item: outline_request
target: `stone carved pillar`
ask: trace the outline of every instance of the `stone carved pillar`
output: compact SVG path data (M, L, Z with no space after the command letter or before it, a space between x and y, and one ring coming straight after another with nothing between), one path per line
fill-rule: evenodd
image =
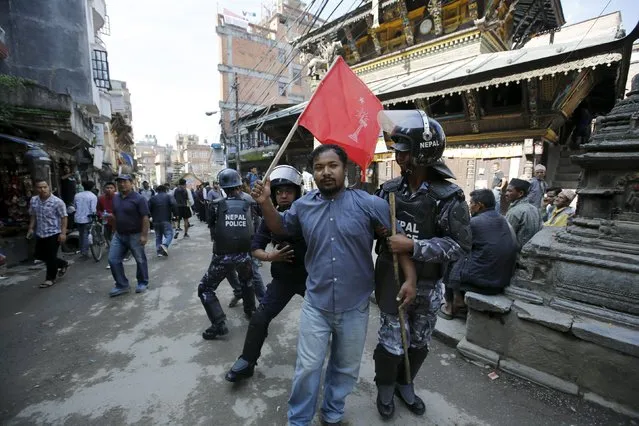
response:
M399 14L402 20L403 30L404 34L406 38L407 45L410 46L414 44L414 38L412 26L410 20L408 16L408 11L404 0L400 0L397 2L398 6Z
M345 26L344 28L344 32L346 36L349 49L350 49L356 62L359 62L361 58L357 49L357 45L356 44L351 30L349 26Z
M373 23L373 18L371 15L367 15L366 19L368 28L368 34L371 38L374 44L374 47L377 55L381 55L382 53L382 49L377 34L372 27Z

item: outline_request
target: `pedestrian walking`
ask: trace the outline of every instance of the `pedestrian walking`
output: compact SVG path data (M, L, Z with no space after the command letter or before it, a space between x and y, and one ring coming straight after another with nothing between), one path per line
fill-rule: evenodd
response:
M520 179L512 178L508 186L506 192L506 197L511 203L506 214L506 218L513 228L517 238L518 246L518 251L541 229L542 225L540 210L540 206L533 206L526 197L530 187L530 182Z
M284 235L274 235L263 221L252 240L251 248L253 257L262 261L271 262L271 271L272 281L268 286L265 294L250 321L246 335L242 354L227 373L225 377L227 381L235 382L252 376L263 345L268 333L269 324L286 306L295 294L304 296L307 273L304 264L304 258L306 254L306 245L302 237L291 237ZM288 210L294 201L300 198L302 191L301 174L291 166L284 165L275 167L270 176L272 193L271 197L278 211L282 212ZM269 243L273 243L274 250L267 252L266 248Z
M157 193L151 188L150 187L148 181L143 181L142 186L143 184L143 188L140 189L139 192L147 201L147 202Z
M130 292L130 285L124 271L123 260L126 253L131 252L137 264L136 274L137 282L136 293L141 293L147 290L149 282L147 260L144 249L148 239L149 223L149 210L147 201L138 193L133 190L133 183L130 175L122 174L117 179L119 192L113 197L113 210L115 218L115 233L112 240L109 252L109 263L115 284L109 295L113 297Z
M429 352L429 346L443 296L441 283L449 274L451 264L471 247L470 216L463 192L460 187L448 181L455 176L441 160L446 144L446 136L440 124L420 110L381 111L378 119L384 132L393 142L392 146L402 175L383 184L376 194L386 200L395 193L395 214L404 232L379 241L375 273L376 288L375 295L380 311L380 327L378 333L378 344L374 351L375 379L378 391L376 405L382 419L392 419L395 410L394 394L416 415L424 415L425 403L415 392L413 382ZM402 340L400 313L396 299L397 289L391 284L395 282L393 253L411 256L417 272L417 297L415 302L405 310L406 349L411 371L407 371L404 361L405 351ZM387 228L381 232L388 235Z
M324 396L321 411L322 422L339 423L343 417L346 397L351 393L358 377L369 318L369 297L374 288L374 271L371 253L376 228L380 225L390 229L390 212L388 203L380 198L360 190L345 188L345 172L348 154L338 145L321 145L311 153L310 162L318 190L310 192L295 202L290 209L280 214L273 205L269 180L255 183L252 195L261 206L264 219L269 229L277 235L287 234L294 237L303 237L308 247L305 262L308 273L305 298L301 311L295 372L288 407L288 420L290 425L309 425L314 417L321 383L322 369L330 341L330 354L324 381ZM400 260L406 279L397 296L403 305L411 303L415 296L415 267L408 256L400 254Z
M232 169L223 169L218 175L218 180L226 192L226 197L218 199L210 204L209 219L208 223L213 244L213 255L207 271L202 278L198 286L198 296L211 323L210 327L205 330L202 335L204 339L209 340L227 334L226 317L216 294L217 289L221 281L236 270L242 287L242 294L244 311L249 320L255 310L255 296L251 280L252 276L251 241L256 225L256 205L250 196L241 191L241 178L238 172Z
M27 235L28 240L32 238L34 234L36 238L35 257L46 264L46 279L39 287L46 288L53 286L56 282L56 278L63 277L69 265L67 261L60 259L57 255L60 245L66 241L67 225L67 215L65 203L59 198L51 194L49 184L43 180L36 180L35 185L38 195L31 198L29 207L30 219Z
M156 243L156 252L158 256L168 256L170 245L173 239L173 231L171 221L175 211L178 209L174 198L167 193L167 189L165 185L160 185L156 188L158 192L149 200L149 211L155 227Z
M252 189L257 181L259 180L258 170L257 167L251 167L250 171L246 174L245 179L250 188Z
M77 193L74 198L75 215L74 219L79 233L81 260L85 260L89 259L89 230L92 220L93 215L96 215L97 209L98 198L92 191L94 187L94 181L86 181L82 183L84 191Z
M193 198L191 192L186 187L186 179L180 179L178 187L174 191L173 195L177 204L177 216L178 220L177 231L181 231L180 224L180 220L183 220L184 224L184 234L183 238L189 238L188 232L190 224L188 219L192 216L191 207L193 204Z

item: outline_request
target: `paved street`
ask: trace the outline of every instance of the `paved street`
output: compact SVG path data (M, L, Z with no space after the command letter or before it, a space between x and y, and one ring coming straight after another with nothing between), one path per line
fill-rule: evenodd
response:
M196 294L196 285L208 264L211 249L204 224L197 223L190 240L177 240L168 259L149 255L151 284L147 294L131 294L112 299L106 295L112 286L111 273L105 269L106 257L98 265L92 262L74 263L65 278L49 289L37 289L44 272L6 279L0 288L0 371L2 382L0 393L0 424L121 425L125 424L246 425L282 425L286 423L287 400L293 371L300 299L296 299L273 323L254 378L246 383L231 385L222 378L240 352L247 324L241 308L226 308L232 294L227 282L221 284L219 294L228 316L229 335L219 341L203 341L200 333L209 325ZM453 349L435 341L417 383L417 390L427 404L425 419L415 417L396 401L397 411L393 425L598 425L637 424L624 417L592 404L509 377L504 372L493 382L486 375L492 371L467 362ZM378 312L373 305L367 343L357 388L347 401L346 419L349 425L382 425L375 408L375 391L372 353L375 346ZM135 277L135 267L132 261L126 268L130 279ZM265 281L269 277L267 263L262 271ZM154 253L150 241L146 253Z

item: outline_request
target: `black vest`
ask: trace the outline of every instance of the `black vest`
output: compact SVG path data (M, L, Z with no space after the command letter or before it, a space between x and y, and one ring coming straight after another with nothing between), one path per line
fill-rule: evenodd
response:
M437 195L430 190L426 193L421 193L410 199L410 196L405 196L398 192L402 178L398 178L387 182L381 187L384 192L389 193L394 192L396 196L396 217L408 237L414 239L428 239L438 236L437 222L439 212ZM376 296L380 309L384 312L392 314L397 313L397 303L395 299L398 290L394 274L393 257L385 242L381 243L375 268ZM437 263L430 263L414 261L417 275L417 284L420 289L425 286L432 287L434 282L442 278L443 272L442 265ZM400 266L400 285L404 280L404 276Z
M219 255L230 254L243 253L251 251L251 241L254 231L253 217L250 202L244 199L229 198L224 200L224 198L213 201L216 205L217 214L215 226L215 254Z
M306 244L304 239L300 237L284 237L273 234L271 234L271 240L275 247L279 249L281 245L288 245L293 247L294 259L292 263L278 262L273 262L271 265L271 275L275 278L281 278L293 276L298 277L307 275L304 260L307 249Z

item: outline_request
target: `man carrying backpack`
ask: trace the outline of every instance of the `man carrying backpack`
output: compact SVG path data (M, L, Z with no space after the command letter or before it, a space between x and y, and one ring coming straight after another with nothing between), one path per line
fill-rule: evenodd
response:
M242 192L241 187L242 183L239 173L232 169L224 169L218 175L218 181L226 193L226 197L217 199L210 203L208 218L208 223L213 243L213 256L208 269L198 285L198 295L212 326L205 330L202 335L204 339L210 340L228 333L228 329L225 322L226 318L218 298L215 293L220 282L236 269L242 288L243 307L246 315L249 319L255 310L255 296L251 281L253 274L251 252L251 240L255 229L258 216L256 213L257 205L249 195Z

